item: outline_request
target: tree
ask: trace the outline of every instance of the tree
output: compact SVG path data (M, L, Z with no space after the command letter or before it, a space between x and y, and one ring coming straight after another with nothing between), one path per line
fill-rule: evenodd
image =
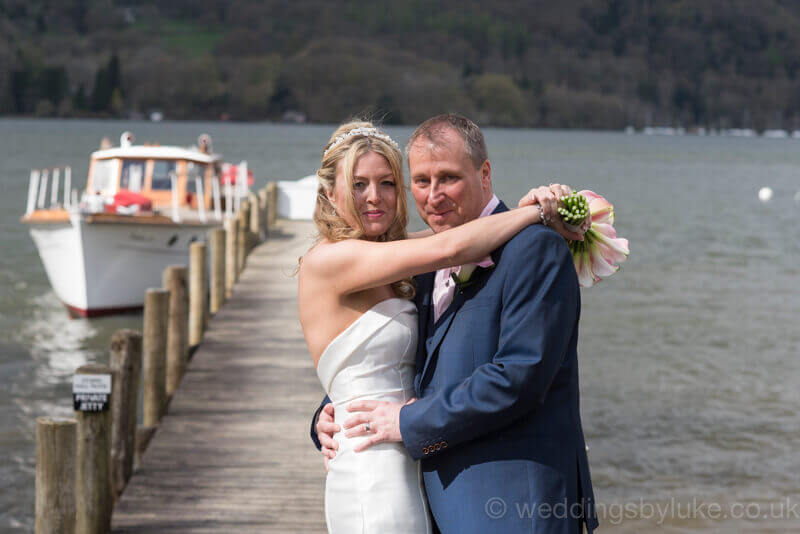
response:
M484 74L476 78L473 84L473 96L479 109L485 116L485 122L502 126L519 126L531 123L524 94L509 76L498 74Z

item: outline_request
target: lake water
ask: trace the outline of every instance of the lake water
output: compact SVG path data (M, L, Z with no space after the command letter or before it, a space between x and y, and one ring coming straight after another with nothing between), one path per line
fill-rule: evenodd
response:
M593 288L584 290L580 354L583 419L603 531L650 531L658 527L669 532L721 531L800 532L800 380L800 237L800 141L710 137L652 137L605 133L486 129L496 193L512 205L531 186L557 181L603 193L616 207L618 233L630 240L631 256L617 275ZM189 145L202 133L211 134L215 150L233 163L245 158L256 175L256 188L271 180L299 178L313 172L333 126L299 126L264 124L0 120L0 523L0 532L33 531L35 416L71 414L70 381L75 368L87 362L106 361L110 335L120 327L141 328L141 316L132 315L94 320L70 320L50 288L35 248L19 218L25 208L30 168L72 165L74 187L84 186L89 154L106 135L116 143L123 130L133 131L138 142ZM757 190L765 184L773 188L776 196L766 205L758 201ZM386 128L402 145L411 128ZM417 216L412 227L422 227Z

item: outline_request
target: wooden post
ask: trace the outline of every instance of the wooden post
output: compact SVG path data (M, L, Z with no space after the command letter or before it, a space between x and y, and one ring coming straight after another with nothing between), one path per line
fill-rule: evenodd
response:
M209 239L211 250L210 283L210 297L209 310L211 314L215 314L221 307L224 302L225 298L225 230L221 228L216 228L209 231Z
M238 247L238 221L235 217L225 221L226 236L225 241L225 281L226 299L231 297L233 288L238 276L238 264L237 266L238 255L237 251Z
M107 534L110 530L113 503L111 481L111 461L110 457L111 437L111 410L96 412L76 412L77 426L76 480L75 487L76 515L76 533L81 534ZM76 370L76 374L103 374L112 375L112 371L108 366L93 364L83 366ZM114 384L112 379L111 401L114 395Z
M267 185L268 197L268 223L269 227L273 227L277 219L277 206L278 198L277 185L275 182L271 182Z
M251 192L249 195L250 217L249 223L250 245L250 251L261 241L261 219L262 215L260 207L259 197L255 193Z
M258 193L260 217L261 226L258 231L263 235L262 239L266 239L268 235L269 224L268 221L268 195L267 188L263 187Z
M172 397L176 391L186 367L188 356L188 346L187 325L188 327L187 268L182 265L171 265L166 268L163 275L163 286L170 292L167 337L167 356L166 389L168 397Z
M206 286L207 274L206 251L206 243L196 242L191 244L190 249L190 267L189 274L190 278L189 303L189 332L188 345L192 347L199 345L202 340L204 328L206 301Z
M73 419L59 420L40 416L36 421L35 527L35 534L73 534L75 530L75 475L77 422Z
M136 447L135 466L139 464L141 457L144 453L157 428L154 426L142 426L137 428L136 439Z
M244 269L248 252L247 247L247 231L249 224L249 210L246 201L243 201L238 216L237 257L237 265L238 269L237 274L237 281Z
M124 329L113 333L111 344L110 365L115 374L115 391L112 401L112 439L111 444L112 480L115 502L122 493L132 474L135 452L138 396L142 364L142 335L135 330Z
M169 291L159 288L152 288L147 290L145 297L144 315L143 364L144 369L143 402L143 426L148 427L157 427L166 405L166 366L167 328L169 313Z

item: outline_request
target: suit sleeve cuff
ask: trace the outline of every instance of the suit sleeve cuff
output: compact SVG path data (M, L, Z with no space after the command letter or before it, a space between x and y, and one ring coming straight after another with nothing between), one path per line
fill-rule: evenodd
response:
M412 458L419 460L428 458L448 448L447 440L439 434L426 432L424 426L424 416L427 406L423 398L401 408L399 419L400 432L405 448Z
M330 399L326 396L320 405L314 413L311 421L310 432L310 436L313 443L317 450L321 451L322 446L321 446L316 429L316 424L318 420L320 413L324 406L330 402Z

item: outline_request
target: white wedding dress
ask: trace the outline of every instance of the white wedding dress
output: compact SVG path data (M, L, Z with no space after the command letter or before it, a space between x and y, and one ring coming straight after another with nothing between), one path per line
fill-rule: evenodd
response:
M328 529L331 534L427 534L432 532L419 463L409 456L401 442L381 443L356 454L352 448L365 437L346 438L343 430L333 436L339 445L335 458L329 462L325 496L325 512ZM416 307L411 301L391 297L373 306L333 340L322 353L317 370L321 382L335 408L335 419L341 426L352 414L345 409L351 401L365 399L398 402L405 402L414 395L415 357L418 335Z

